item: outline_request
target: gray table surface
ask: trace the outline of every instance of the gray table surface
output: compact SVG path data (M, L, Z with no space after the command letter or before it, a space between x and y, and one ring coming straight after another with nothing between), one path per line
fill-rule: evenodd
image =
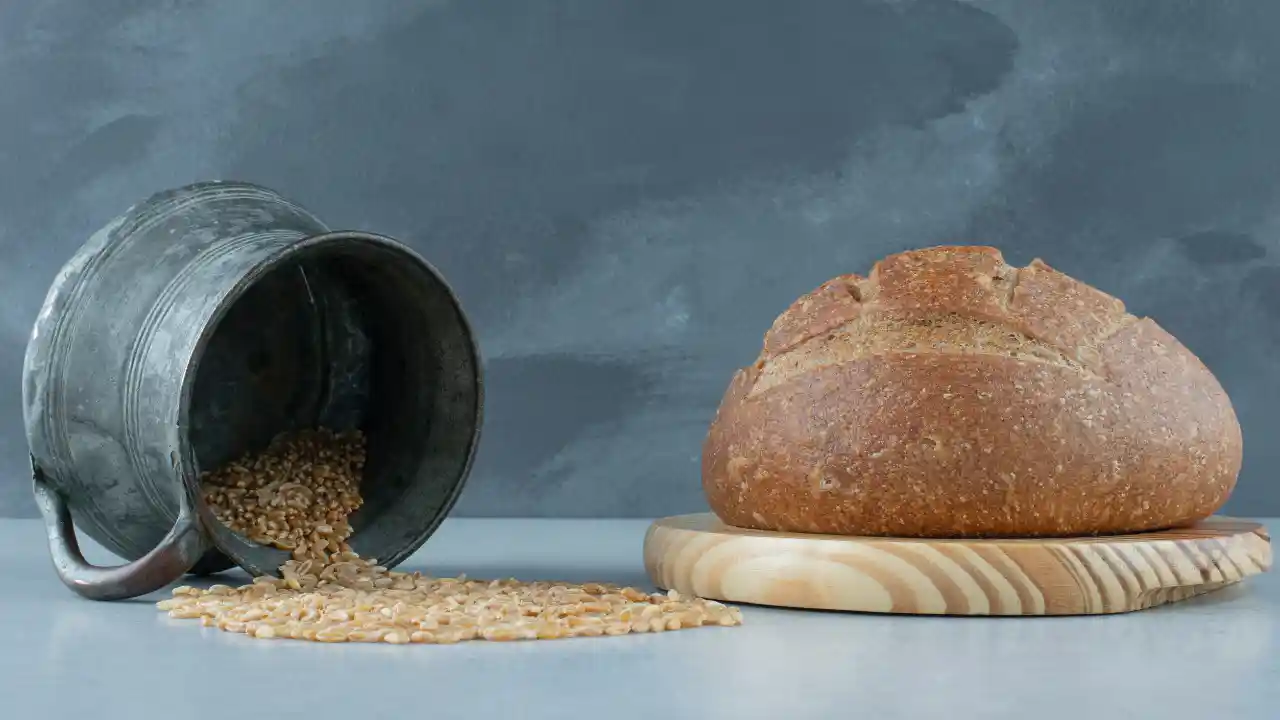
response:
M1274 572L1190 602L1129 615L1086 618L952 618L857 615L744 607L745 625L737 628L704 628L662 634L519 643L474 642L451 646L328 645L290 641L259 641L169 618L150 604L168 593L129 602L96 603L76 598L55 580L37 521L0 520L0 562L8 571L0 590L0 716L6 719L156 717L181 719L253 717L436 718L867 718L1097 719L1280 718L1280 637L1280 580ZM450 520L404 568L449 575L618 582L648 587L641 560L642 520ZM90 546L89 558L100 562L110 556Z

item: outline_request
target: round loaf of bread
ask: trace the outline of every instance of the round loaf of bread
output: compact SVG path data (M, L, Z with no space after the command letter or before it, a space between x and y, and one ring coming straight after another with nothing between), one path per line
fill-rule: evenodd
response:
M994 247L940 247L895 254L878 263L867 278L851 274L831 280L786 309L767 333L758 361L736 373L706 437L702 462L703 486L711 508L726 525L764 530L868 536L931 537L1041 537L1142 532L1190 524L1219 510L1233 488L1242 462L1242 436L1231 402L1213 375L1187 348L1151 320L1130 315L1119 300L1036 261L1024 268L1009 267Z

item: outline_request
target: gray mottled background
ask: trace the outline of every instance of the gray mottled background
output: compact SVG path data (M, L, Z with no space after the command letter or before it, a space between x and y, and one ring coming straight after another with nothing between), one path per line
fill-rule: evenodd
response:
M95 228L153 191L201 179L245 179L272 186L316 211L332 226L375 230L411 242L451 278L478 327L488 361L489 419L480 458L458 512L476 515L654 515L703 509L696 461L705 428L733 369L752 360L768 323L794 298L835 274L861 270L892 250L956 240L990 242L1019 264L1036 256L1121 297L1183 339L1219 375L1236 403L1246 437L1245 470L1230 512L1280 516L1280 97L1280 2L1249 1L979 0L656 0L349 2L4 0L0 13L0 515L31 515L20 407L20 365L29 327L55 270Z

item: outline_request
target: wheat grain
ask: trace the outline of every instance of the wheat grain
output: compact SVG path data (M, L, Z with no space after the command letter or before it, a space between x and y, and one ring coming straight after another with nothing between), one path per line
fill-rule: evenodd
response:
M280 577L258 577L245 586L180 587L156 606L174 618L199 619L203 625L260 639L285 638L323 642L381 642L393 644L447 644L476 639L499 641L602 636L742 624L741 611L717 602L602 583L579 584L435 577L394 571L353 553L347 543L352 531L348 518L361 504L359 486L365 460L365 441L358 432L336 433L323 429L278 436L263 453L238 460L202 478L206 502L220 521L253 541L292 551L292 558L279 568Z

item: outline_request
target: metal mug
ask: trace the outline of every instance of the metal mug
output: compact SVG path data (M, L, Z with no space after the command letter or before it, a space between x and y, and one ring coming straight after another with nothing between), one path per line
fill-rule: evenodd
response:
M218 522L201 498L200 474L268 443L278 432L319 426L363 430L368 440L362 506L352 517L352 549L387 566L397 565L422 545L452 508L470 471L482 424L482 363L473 332L456 296L437 270L410 249L387 237L363 232L332 232L311 213L264 187L239 182L203 182L153 195L95 233L56 276L37 319L24 359L23 402L37 503L47 525L50 550L59 579L81 596L106 601L138 596L160 589L189 572L208 575L237 565L254 575L275 574L288 553L251 542ZM87 564L76 541L76 528L129 562L116 568Z

